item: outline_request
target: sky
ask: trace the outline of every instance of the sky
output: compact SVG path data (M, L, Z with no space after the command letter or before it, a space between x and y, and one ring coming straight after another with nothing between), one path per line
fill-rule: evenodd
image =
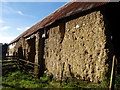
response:
M67 2L0 2L0 43L9 43L22 33L29 28L41 20L45 17L47 16L54 11L65 4Z

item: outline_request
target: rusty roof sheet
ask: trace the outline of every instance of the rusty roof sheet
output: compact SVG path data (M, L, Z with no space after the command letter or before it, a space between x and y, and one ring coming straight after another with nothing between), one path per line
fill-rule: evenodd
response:
M15 42L21 38L22 37L26 37L37 31L41 28L45 27L53 23L57 20L61 19L62 18L69 17L67 16L73 15L77 13L79 13L92 8L100 6L107 3L108 2L69 2L63 6L52 13L48 16L43 19L36 24L34 25L30 28L24 32L15 39L9 44L11 44Z

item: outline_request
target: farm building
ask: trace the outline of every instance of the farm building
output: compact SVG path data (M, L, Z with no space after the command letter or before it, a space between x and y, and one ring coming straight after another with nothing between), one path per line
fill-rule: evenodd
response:
M20 35L9 44L8 55L13 55L26 60L40 65L40 67L34 66L34 71L36 74L43 75L45 72L47 75L51 75L57 80L63 80L67 78L75 78L83 80L87 80L95 83L102 82L105 78L109 76L108 74L110 74L111 66L113 55L116 55L119 59L120 49L119 47L120 45L118 42L120 41L120 29L119 25L120 13L118 12L120 8L120 3L97 2L96 2L69 2L63 6L49 15L39 22L30 28Z

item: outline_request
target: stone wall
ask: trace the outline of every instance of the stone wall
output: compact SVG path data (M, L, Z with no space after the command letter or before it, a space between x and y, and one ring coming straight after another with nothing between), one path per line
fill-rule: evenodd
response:
M42 35L43 32L42 31L40 32L38 31L37 33L33 34L26 38L22 38L18 41L14 43L9 46L9 52L8 50L9 54L7 55L12 56L17 56L22 59L26 60L30 62L35 63L34 66L34 74L37 76L39 76L39 74L43 74L44 70L43 72L45 65L44 67L43 55L44 51L43 51L44 49ZM40 66L39 68L37 65L38 63Z
M108 61L109 53L110 50L108 46L106 49L107 41L106 31L105 24L102 13L99 11L95 11L93 12L75 19L71 20L67 22L61 23L52 28L47 31L48 38L45 41L45 48L44 52L45 54L44 56L45 60L46 70L47 75L51 75L58 80L65 79L69 77L74 77L78 79L87 80L93 82L102 82L105 77L105 75L108 71L108 66L109 66L107 62Z
M45 55L44 56L45 60L45 64L47 71L47 72L50 76L51 74L55 77L56 77L57 80L59 78L60 80L61 74L61 50L62 46L61 48L61 42L62 38L61 37L61 33L59 27L60 26L56 26L56 27L50 29L47 34L48 36L48 37L45 41Z
M99 82L103 81L107 72L112 58L110 56L110 45L111 45L108 40L110 40L110 38L109 34L107 35L108 30L105 26L104 15L100 12L102 11L95 11L86 15L78 17L79 18L68 20L70 21L62 21L58 24L52 27L48 30L47 31L47 38L42 38L43 32L44 31L39 31L36 33L26 38L21 38L18 42L14 43L13 47L8 52L12 51L12 55L17 55L22 57L25 59L40 65L40 67L35 66L34 69L36 75L40 74L40 76L43 74L45 69L47 70L45 71L47 75L52 75L54 79L60 80L64 80L68 78L74 78L91 81L92 82Z
M32 48L35 47L35 40L34 39L35 39L35 35L33 34L31 37L29 37L29 39L28 38L25 39L25 38L21 38L20 40L10 45L9 45L9 51L8 50L9 54L8 54L9 56L19 56L21 59L25 59L30 61L34 61L34 60L31 60L31 58L29 56L33 55L35 53L35 50L34 49L36 48ZM34 50L34 52L32 52ZM35 59L35 57L34 58ZM33 41L34 41L34 42ZM35 56L35 55L34 56Z
M16 44L17 43L14 43L8 46L8 48L7 55L12 56L13 56L14 52L14 48Z

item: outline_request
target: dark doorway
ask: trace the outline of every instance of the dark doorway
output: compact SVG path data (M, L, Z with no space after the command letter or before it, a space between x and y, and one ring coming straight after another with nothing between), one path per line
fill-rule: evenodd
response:
M108 29L110 30L111 34L111 38L113 45L114 49L114 53L119 59L120 57L120 21L119 23L120 19L120 12L119 14L120 6L120 2L113 2L115 3L112 2L108 4L107 3L105 10L106 20L107 18L108 24Z
M30 48L30 52L28 54L28 59L29 61L34 63L35 59L36 52L35 45L36 45L35 42L36 44L35 40L36 38L35 37L33 38L28 40L28 43Z
M2 51L1 49L2 52L0 52L0 55L1 55L3 60L5 59L7 53L8 45L9 44L4 43L6 44L1 44L1 47ZM2 53L2 55L1 54Z
M112 83L116 85L116 88L120 87L118 82L119 82L119 78L118 78L120 75L120 71L119 73L120 67L120 21L119 23L120 19L120 12L119 14L120 8L120 2L113 2L115 3L112 2L108 4L107 4L105 9L105 13L106 19L108 22L107 26L111 33L111 39L113 46L114 51L114 55L116 55L118 63L117 64L115 63L114 69L115 67L113 77L113 82ZM114 85L113 84L112 89L114 89Z
M18 49L18 57L22 59L23 59L23 49L24 48L20 47Z

